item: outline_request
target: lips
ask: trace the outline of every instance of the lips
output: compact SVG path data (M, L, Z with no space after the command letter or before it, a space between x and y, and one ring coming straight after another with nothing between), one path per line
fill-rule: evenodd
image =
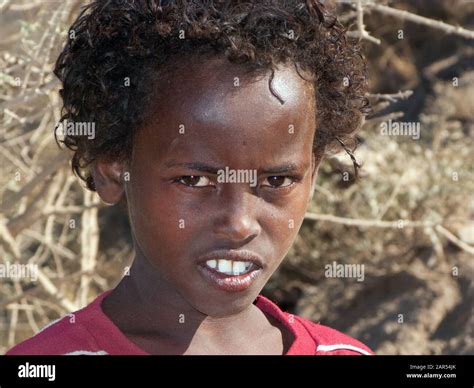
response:
M246 290L251 286L262 271L263 267L263 261L260 256L249 251L238 251L220 250L200 257L197 263L199 271L206 281L219 290L230 292L236 292Z

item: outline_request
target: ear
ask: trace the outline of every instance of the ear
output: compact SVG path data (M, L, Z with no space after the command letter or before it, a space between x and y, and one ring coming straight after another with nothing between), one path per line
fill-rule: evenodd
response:
M101 160L97 159L93 164L91 169L91 173L97 193L104 202L108 204L116 204L121 200L124 194L124 182L122 178L124 170L124 163L122 162Z

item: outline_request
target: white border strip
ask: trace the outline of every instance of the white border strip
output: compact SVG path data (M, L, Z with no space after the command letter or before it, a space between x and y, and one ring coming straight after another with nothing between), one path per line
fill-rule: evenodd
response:
M108 355L108 353L107 352L103 350L97 351L91 351L81 350L77 350L75 351L69 352L62 355Z
M351 350L366 355L370 355L372 354L363 349L349 344L335 344L333 345L318 345L316 350L319 351L328 352L338 350L342 350L346 349L347 350Z

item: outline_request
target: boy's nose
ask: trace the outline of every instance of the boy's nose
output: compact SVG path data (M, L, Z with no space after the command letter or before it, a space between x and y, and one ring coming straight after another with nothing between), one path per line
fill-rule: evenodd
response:
M223 190L221 200L217 202L220 209L217 210L218 216L215 220L215 234L232 245L241 246L249 242L259 235L261 230L257 215L259 197L249 192L249 188L235 186L245 186L238 184L226 184L227 187Z

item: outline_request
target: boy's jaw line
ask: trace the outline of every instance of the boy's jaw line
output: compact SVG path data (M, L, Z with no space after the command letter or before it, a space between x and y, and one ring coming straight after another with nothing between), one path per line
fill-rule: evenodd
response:
M135 257L134 265L137 269L130 271L129 278L125 285L121 283L124 292L134 295L133 299L138 299L137 304L141 310L155 322L165 323L165 328L161 327L155 328L161 332L170 330L178 336L178 338L182 338L183 332L176 330L176 322L175 313L184 314L187 324L182 326L185 333L189 328L193 333L204 325L213 324L207 328L213 327L222 331L226 327L234 327L245 322L252 308L253 304L251 303L238 311L230 314L220 315L209 315L201 311L194 306L177 290L165 290L162 288L152 291L152 299L159 295L158 300L150 300L150 290L147 286L147 281L143 282L141 272L147 271L146 277L149 278L150 274L149 263L138 263L136 259L149 261L143 256L140 258ZM166 311L165 316L171 317L171 321L162 315ZM161 286L168 282L163 280ZM229 292L225 294L232 296ZM179 300L185 304L177 302ZM182 308L177 307L180 304ZM156 318L152 317L156 314Z
M221 345L224 337L231 333L231 337L236 341L249 331L249 327L255 326L255 321L262 311L251 303L233 314L218 316L206 315L189 304L184 309L176 308L174 301L162 298L158 301L149 300L149 289L143 290L144 285L139 276L133 276L132 271L127 279L123 279L119 286L114 291L116 295L114 304L119 306L120 310L128 309L132 303L131 309L127 316L134 316L131 326L119 327L125 334L134 336L138 333L145 333L148 338L165 338L167 343L173 343L177 350L175 354L184 354L191 344L215 344L216 348ZM185 317L185 323L177 324L177 318L180 313ZM144 345L137 342L136 344L146 351L153 354L153 350L149 349ZM159 303L161 308L156 308ZM129 303L124 304L124 300ZM225 342L231 339L227 338Z

